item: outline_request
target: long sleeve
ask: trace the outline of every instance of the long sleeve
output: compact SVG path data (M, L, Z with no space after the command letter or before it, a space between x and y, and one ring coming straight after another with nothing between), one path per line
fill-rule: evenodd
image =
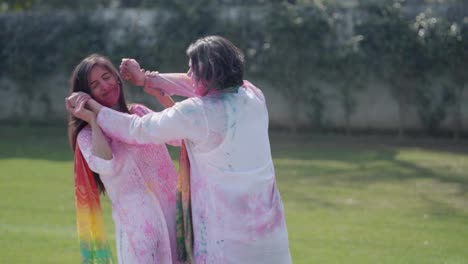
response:
M151 77L151 80L148 85L149 88L155 88L160 89L169 95L177 95L187 97L192 97L196 96L191 79L184 73L167 73L163 74L159 74L155 77Z
M136 104L131 107L131 113L134 113L141 117L142 116L143 116L150 113L154 113L154 111L143 105L139 104ZM182 145L182 140L180 139L174 139L176 140L172 140L165 142L165 143L172 146L179 147Z
M190 98L174 105L174 106L163 111L150 113L140 117L123 113L104 107L100 111L97 118L98 124L107 135L130 144L159 144L178 139L187 139L196 142L204 141L208 133L207 122L201 102L198 98Z
M105 175L113 174L115 170L114 161L114 157L110 160L106 160L101 158L97 156L92 153L92 133L91 128L87 127L82 129L78 135L77 139L77 143L79 146L84 158L88 164L89 168L94 172L100 174L107 174Z

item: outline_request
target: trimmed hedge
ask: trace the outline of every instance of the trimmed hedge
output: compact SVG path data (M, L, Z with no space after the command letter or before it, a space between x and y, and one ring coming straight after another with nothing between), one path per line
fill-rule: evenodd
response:
M53 11L33 11L14 13L0 13L0 40L2 68L0 75L21 84L21 94L30 95L34 88L31 84L48 75L61 71L69 73L82 58L92 53L107 54L117 65L121 57L133 56L148 68L156 67L162 71L172 71L186 68L185 50L189 43L201 36L215 34L226 36L244 50L248 59L247 74L251 76L261 76L271 83L292 103L293 131L298 127L297 117L304 108L314 125L327 129L324 110L328 99L321 88L311 84L317 81L330 84L336 89L335 95L343 109L346 131L350 131L350 120L356 108L355 94L366 89L369 77L386 80L399 107L400 125L399 131L403 135L405 112L408 106L416 106L422 123L428 133L437 133L443 121L451 114L456 122L453 126L455 135L459 135L461 131L461 98L467 83L467 75L463 70L468 57L468 18L458 15L451 18L425 10L414 15L403 0L369 1L360 1L358 7L350 9L317 1L274 1L261 6L231 6L220 9L218 1L202 0L189 6L180 1L162 1L166 9L150 9L140 12L151 18L151 23L141 24L139 19L127 20L121 19L126 11L118 9L101 9L91 12ZM431 82L435 75L444 76L445 83L435 85ZM148 6L147 1L135 1L142 6ZM455 5L466 6L461 2L455 1Z

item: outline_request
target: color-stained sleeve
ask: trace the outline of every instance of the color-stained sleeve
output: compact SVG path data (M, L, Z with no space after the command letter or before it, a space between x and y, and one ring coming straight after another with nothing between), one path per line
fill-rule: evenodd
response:
M178 103L172 107L160 112L153 112L140 117L123 113L104 107L100 111L97 118L97 121L102 130L109 136L130 144L159 144L178 139L187 139L193 142L199 142L205 140L208 133L207 122L200 99L196 98L191 98Z
M154 113L154 111L143 105L139 104L136 104L132 106L130 112L133 113L137 114L140 117L150 113ZM179 147L182 145L182 140L180 139L174 139L176 140L172 140L165 142L165 143L172 146Z
M192 80L184 73L166 73L162 74L158 74L156 77L151 77L151 81L149 83L149 88L156 88L161 90L165 93L171 96L175 95L187 97L192 97L196 96L193 86Z
M115 170L114 161L114 157L110 160L106 160L94 155L92 152L92 132L90 128L86 127L79 132L77 139L77 143L79 146L84 158L88 164L89 168L94 172L100 174L107 174L105 175L113 174Z
M147 107L141 104L132 104L130 108L130 113L135 114L139 116L143 116L150 113L155 112L153 111Z

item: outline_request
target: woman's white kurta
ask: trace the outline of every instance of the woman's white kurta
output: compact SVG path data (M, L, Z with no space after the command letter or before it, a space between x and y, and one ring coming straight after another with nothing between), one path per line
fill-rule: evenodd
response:
M113 156L112 160L104 160L92 154L92 133L90 127L86 127L79 132L77 140L83 155L91 170L99 174L101 179L105 186L107 195L112 203L112 214L115 225L118 263L129 264L164 264L177 263L175 249L175 217L176 171L165 144L157 144L135 145L125 143L119 140L109 140ZM151 111L142 105L135 105L130 111L139 115L143 115Z
M120 113L104 107L98 114L98 124L110 136L132 144L160 143L177 139L186 139L191 167L191 195L194 237L194 255L196 263L286 264L291 262L287 230L282 202L276 185L268 135L268 114L263 94L260 90L249 84L232 93L223 93L185 100L162 112L150 114L140 117Z

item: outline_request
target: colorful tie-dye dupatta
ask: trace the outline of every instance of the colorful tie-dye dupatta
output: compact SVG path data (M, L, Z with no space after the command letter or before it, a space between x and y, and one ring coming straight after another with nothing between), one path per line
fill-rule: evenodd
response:
M75 152L74 166L75 182L75 191L77 218L77 227L81 253L82 263L91 264L109 264L113 263L110 248L107 241L104 227L100 203L99 193L92 173L83 157L78 145L76 145Z
M177 240L177 256L179 261L183 261L186 263L194 263L192 251L193 245L193 238L190 197L190 164L185 142L182 142L179 159L179 169L177 183L177 205L176 218Z

